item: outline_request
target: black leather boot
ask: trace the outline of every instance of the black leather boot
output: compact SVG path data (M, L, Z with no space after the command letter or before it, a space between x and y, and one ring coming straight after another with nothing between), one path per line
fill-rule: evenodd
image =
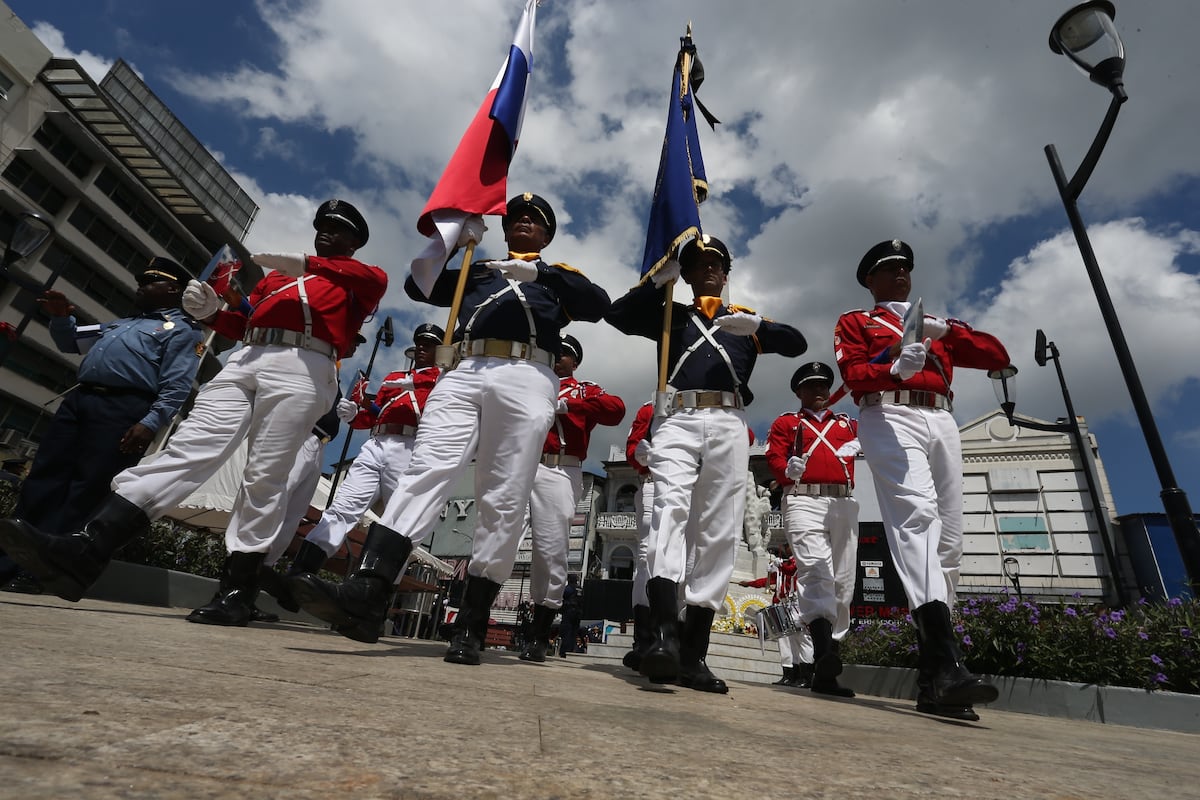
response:
M479 665L481 651L484 645L492 605L501 588L501 584L479 577L469 576L464 590L463 601L453 627L450 645L444 657L444 662L468 665ZM537 611L543 607L539 606L535 610L535 625Z
M191 612L186 619L190 622L196 623L237 627L245 627L250 621L254 601L258 593L257 578L265 553L232 552L228 555L223 568L218 592L208 604Z
M680 639L680 669L678 679L680 685L704 692L726 694L729 690L727 684L721 679L713 674L705 662L710 639L711 627L715 614L715 610L692 605L686 607L683 629Z
M550 647L549 639L551 626L557 610L540 604L535 606L532 625L529 639L519 656L520 660L544 663Z
M680 668L680 649L676 583L665 578L651 578L647 585L651 639L639 663L639 672L653 683L670 683L678 677Z
M288 585L294 597L305 611L333 625L335 632L359 642L374 643L378 641L388 614L395 581L402 572L413 548L412 540L378 523L371 523L358 563L342 584L327 582L308 572L287 578Z
M790 666L782 667L783 678L773 683L772 685L783 686L793 686L795 678L795 668Z
M950 711L966 708L971 714L956 718L969 719L976 714L970 707L976 704L993 702L1000 695L997 689L969 671L963 661L953 629L949 608L943 601L931 601L912 611L912 615L918 626L922 659L928 659L927 673L930 677L926 684L925 701Z
M812 638L814 659L810 691L816 693L847 698L856 696L852 689L840 686L836 678L843 670L837 643L832 639L832 624L828 619L818 618L807 624Z
M294 613L300 611L300 605L292 593L287 578L308 573L317 574L323 566L327 559L325 552L316 544L304 540L286 574L282 575L270 567L264 566L259 573L260 587L275 599L280 606L286 610Z
M253 596L250 600L250 622L276 623L280 621L279 615L262 609L257 605L257 600L261 587L261 580L260 583L260 589L256 589ZM259 578L267 568L260 565L259 572Z
M793 666L795 678L791 685L796 688L811 688L814 671L814 664L802 662Z
M634 627L634 637L632 649L623 656L622 662L624 666L634 671L638 670L643 654L648 648L653 640L650 619L650 610L648 606L636 605L633 607Z
M934 701L933 688L933 681L936 670L936 657L935 648L926 643L922 630L917 621L917 615L913 615L913 623L917 633L918 647L918 656L916 709L918 712L962 721L979 721L979 716L971 706L948 706L940 705Z
M61 536L46 534L25 521L13 518L0 520L0 547L15 562L42 584L46 591L76 603L104 571L112 556L118 549L149 531L150 521L142 510L117 494L109 495L95 515L77 532Z

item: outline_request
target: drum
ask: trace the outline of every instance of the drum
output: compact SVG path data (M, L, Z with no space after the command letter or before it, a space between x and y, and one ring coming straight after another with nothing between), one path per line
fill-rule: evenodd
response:
M759 612L758 622L761 639L777 640L785 636L797 633L801 630L803 624L798 610L793 604L785 603L779 603L764 608Z

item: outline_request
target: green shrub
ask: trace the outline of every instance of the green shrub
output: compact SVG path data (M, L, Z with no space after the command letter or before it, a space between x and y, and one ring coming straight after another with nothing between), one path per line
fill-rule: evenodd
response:
M967 663L972 670L984 674L1045 679L1200 694L1200 645L1196 633L1196 621L1200 618L1200 602L1175 598L1163 603L1150 603L1144 600L1122 610L1071 604L1040 605L1007 594L990 597L970 597L958 607L953 623ZM842 658L849 663L904 667L916 667L916 635L909 616L902 622L880 621L863 623L854 628L842 644Z
M168 519L161 519L151 524L150 532L125 546L116 556L120 560L138 564L165 568L212 578L219 578L226 553L223 534L211 532L206 529L196 529Z

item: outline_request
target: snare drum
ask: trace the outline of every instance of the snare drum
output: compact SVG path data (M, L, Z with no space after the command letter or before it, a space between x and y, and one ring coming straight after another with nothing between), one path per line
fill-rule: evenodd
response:
M799 611L794 604L786 603L779 603L764 608L759 612L758 619L760 634L763 639L776 640L800 632L803 625Z

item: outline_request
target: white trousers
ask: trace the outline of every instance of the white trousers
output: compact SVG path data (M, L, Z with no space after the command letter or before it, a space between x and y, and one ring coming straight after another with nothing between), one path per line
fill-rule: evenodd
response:
M636 515L638 522L637 532L636 559L632 589L632 605L649 606L646 587L650 576L647 561L649 533L653 509L653 481L646 477L634 497Z
M873 475L882 518L893 560L912 609L933 601L942 601L954 608L963 544L962 517L962 463L960 434L952 414L947 411L888 404L863 408L859 421L859 437Z
M398 481L380 521L385 526L420 543L429 535L453 490L457 478L474 456L477 518L468 573L500 584L510 577L521 537L534 476L545 438L554 417L560 381L550 367L523 360L471 356L462 360L453 370L443 374L427 400L408 467Z
M824 617L832 623L834 639L842 640L848 632L856 575L858 503L853 497L839 498L784 494L782 499L784 527L797 563L795 600L805 623Z
M532 542L532 560L530 578L530 598L533 603L555 609L561 608L568 570L569 541L571 522L582 494L582 466L552 466L538 463L529 502L530 527Z
M749 454L744 415L740 410L713 408L680 411L654 422L649 467L654 483L654 502L647 552L647 563L651 578L664 578L681 583L686 580L684 603L719 611L726 595L743 526L746 478Z
M802 663L810 664L814 661L812 640L807 628L803 626L799 632L782 637L777 640L781 666L788 667Z
M284 524L270 545L265 563L269 567L277 563L286 551L293 539L310 506L320 478L325 443L315 435L310 435L297 454L295 462L288 476L287 485L288 498L284 516Z
M138 507L153 521L194 491L220 468L245 438L249 443L247 461L226 534L228 552L266 552L284 523L288 496L287 480L298 453L319 417L331 407L338 388L334 361L316 352L293 347L252 345L244 346L230 357L225 367L198 392L192 411L159 454L115 476L112 485L115 492Z
M390 497L410 462L414 444L414 436L389 434L372 437L364 443L345 477L337 487L333 500L323 513L319 522L307 535L306 539L321 548L327 556L332 556L339 550L349 533L380 496Z

